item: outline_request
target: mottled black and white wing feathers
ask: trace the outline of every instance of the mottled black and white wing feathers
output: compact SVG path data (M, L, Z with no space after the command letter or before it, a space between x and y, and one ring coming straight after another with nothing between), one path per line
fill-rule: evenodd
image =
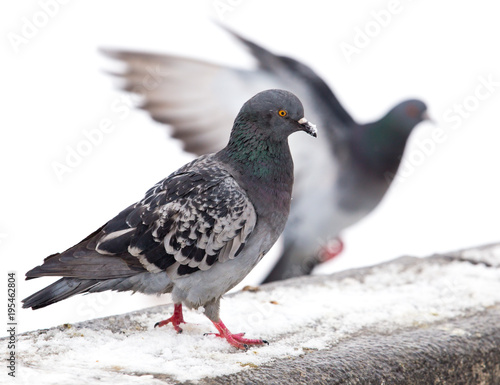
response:
M136 231L128 246L128 253L137 257L146 269L151 272L159 272L167 269L171 276L188 274L198 270L208 270L216 261L224 262L238 255L256 224L256 213L246 194L238 185L231 175L214 161L212 156L207 156L189 164L159 183L148 192L143 200L137 204L126 219L129 226L136 226ZM102 238L97 249L103 248L105 252L106 237L114 237L112 233Z

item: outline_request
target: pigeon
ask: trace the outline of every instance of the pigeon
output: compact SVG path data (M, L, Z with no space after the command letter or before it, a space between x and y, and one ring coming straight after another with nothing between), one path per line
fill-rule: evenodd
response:
M304 109L298 98L288 91L272 89L258 93L244 104L235 120L227 146L216 153L204 155L187 164L152 187L141 201L130 206L79 243L65 251L47 257L42 265L36 267L26 273L27 279L49 276L61 276L59 280L23 300L23 308L39 309L80 293L94 293L108 290L140 292L147 294L173 293L174 313L171 317L155 324L160 327L171 323L177 332L181 332L180 324L184 323L182 305L192 308L204 307L204 313L213 323L218 331L217 336L224 338L236 348L247 349L249 345L261 345L267 341L244 338L244 333L231 334L218 315L221 296L241 281L271 248L283 230L289 213L293 181L293 163L288 144L288 136L297 131L304 131L316 138L316 127L304 117Z
M328 247L329 241L339 237L340 232L368 215L380 202L389 188L400 163L408 137L416 125L428 118L425 102L413 99L404 101L394 107L379 120L369 124L359 124L348 113L325 82L308 66L292 58L276 55L233 32L228 30L241 45L245 46L259 65L254 69L241 69L178 56L111 49L101 49L105 55L126 64L127 70L120 72L108 72L122 80L122 89L141 95L143 103L141 107L150 113L153 120L170 125L172 136L182 141L186 150L199 155L221 149L229 133L223 130L238 104L258 88L280 88L289 90L301 99L311 119L321 126L326 139L317 144L310 138L290 137L290 146L292 154L297 163L290 217L283 234L283 251L277 263L264 281L268 282L312 273L315 266L334 257L342 250L343 244L340 240Z

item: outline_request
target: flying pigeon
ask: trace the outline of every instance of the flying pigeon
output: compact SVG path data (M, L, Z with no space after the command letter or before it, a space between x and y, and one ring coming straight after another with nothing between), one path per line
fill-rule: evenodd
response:
M172 136L181 140L187 151L202 154L222 149L229 134L225 129L239 103L260 88L284 88L299 96L312 119L324 129L326 140L316 143L308 138L290 137L290 146L293 156L297 161L293 198L289 220L284 231L284 248L280 259L264 282L272 281L310 273L317 264L333 257L343 249L341 240L334 248L326 248L328 241L338 236L341 230L352 225L370 213L384 197L399 166L407 139L415 126L427 117L425 104L419 100L406 100L396 106L379 120L368 124L358 124L342 106L326 83L309 67L291 58L276 55L229 30L257 60L258 68L250 70L230 67L178 56L105 49L102 53L127 64L127 71L113 74L124 80L123 89L140 94L143 99L142 108L148 111L153 119L171 126Z
M316 137L316 127L305 119L302 104L296 96L285 90L268 90L257 94L245 103L236 117L227 147L216 153L204 155L182 167L149 190L141 201L130 206L82 241L64 252L48 256L42 265L36 267L26 273L27 279L49 276L59 276L63 278L23 300L23 308L39 309L80 293L91 293L109 290L141 292L147 294L171 293L175 304L173 316L154 325L161 326L171 323L177 332L181 332L180 324L184 323L182 305L192 308L204 307L204 314L212 321L221 337L237 348L246 349L248 345L260 345L267 341L243 338L243 333L231 334L218 315L221 296L241 281L271 248L283 230L289 213L293 181L293 164L287 138L292 133L302 130Z

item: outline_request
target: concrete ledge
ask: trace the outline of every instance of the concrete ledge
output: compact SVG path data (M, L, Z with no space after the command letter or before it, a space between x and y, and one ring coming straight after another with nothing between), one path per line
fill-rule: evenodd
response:
M283 359L250 371L201 381L200 384L354 384L498 384L500 377L500 308L496 307L487 311L448 322L441 322L409 330L399 330L389 334L374 334L367 330L335 345L330 349L306 352L297 358Z
M222 303L222 317L233 332L247 331L249 337L262 337L270 341L270 345L239 352L213 336L204 337L202 333L214 331L201 313L192 311L185 314L187 323L181 336L170 329L153 329L154 322L167 317L172 311L172 305L154 307L137 312L27 333L19 335L17 358L17 384L84 384L97 382L111 384L193 384L410 384L497 384L500 378L500 244L421 259L404 257L373 267L351 270L326 276L304 277L262 286L259 290L240 292L226 297Z

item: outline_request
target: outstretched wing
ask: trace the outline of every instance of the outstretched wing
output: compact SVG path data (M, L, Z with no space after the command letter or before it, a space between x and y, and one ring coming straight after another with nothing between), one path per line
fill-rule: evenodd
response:
M205 154L219 150L224 147L228 140L233 121L243 103L257 93L265 89L277 88L289 90L298 96L303 103L308 117L330 136L336 149L341 147L340 142L345 140L345 131L355 122L342 106L326 83L309 67L291 58L276 55L230 31L228 31L246 47L258 62L258 68L250 70L241 69L170 55L157 54L109 49L101 50L106 55L127 64L126 72L112 74L124 80L123 89L140 94L143 98L142 108L148 111L154 120L171 125L173 136L183 141L186 150L199 154Z
M147 271L154 273L165 271L172 277L185 275L200 270L207 270L217 262L223 262L237 257L255 226L256 222L256 213L246 194L227 171L214 161L212 156L205 156L194 161L179 170L150 189L143 200L127 208L96 232L77 245L63 253L48 257L42 265L26 273L28 278L50 275L88 279L102 279L128 276ZM119 274L113 270L122 265Z
M198 60L166 55L105 49L101 51L106 55L126 63L128 69L124 72L112 74L124 80L122 89L142 96L142 102L140 107L147 111L154 120L170 125L172 129L172 136L181 140L186 150L199 155L215 152L221 149L227 144L234 119L243 103L259 92L270 87L268 82L253 71L225 67Z

